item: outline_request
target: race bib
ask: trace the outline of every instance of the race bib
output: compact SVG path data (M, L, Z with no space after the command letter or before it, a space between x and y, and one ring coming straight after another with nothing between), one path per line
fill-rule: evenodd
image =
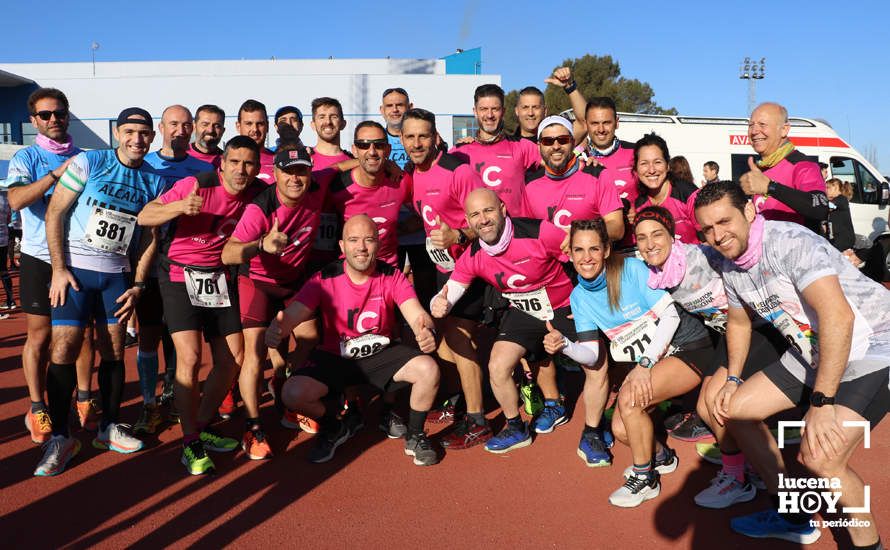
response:
M211 272L200 271L185 267L184 272L186 288L191 304L196 307L211 308L222 308L231 306L225 274L223 270Z
M520 293L503 293L503 297L510 301L512 306L542 321L552 320L554 317L553 309L545 289L542 288L535 291Z
M636 363L653 339L657 329L659 314L671 305L672 301L669 296L665 296L657 302L654 306L639 317L612 331L606 331L606 335L610 340L610 353L615 362L631 362ZM657 357L651 357L655 361Z
M390 343L390 339L386 336L374 334L366 334L361 336L349 339L340 343L341 357L352 359L359 359L369 357L385 349Z
M455 261L451 256L448 250L437 248L432 245L431 239L427 236L426 241L426 250L431 260L437 265L446 271L453 271L455 266Z
M777 318L773 320L774 325L783 335L793 348L795 348L805 360L809 362L812 366L816 366L816 353L813 345L816 338L815 334L808 325L801 326L786 312L783 311Z
M314 248L317 250L328 251L337 251L337 234L338 218L337 214L331 213L321 213L320 215L318 231Z
M95 206L87 223L84 236L82 240L86 245L94 249L121 255L126 255L135 229L137 217L131 215Z

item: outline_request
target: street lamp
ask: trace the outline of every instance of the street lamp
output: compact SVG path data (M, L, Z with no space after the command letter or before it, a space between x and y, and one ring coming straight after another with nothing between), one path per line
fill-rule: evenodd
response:
M100 46L98 42L93 41L90 46L92 63L92 71L94 77L95 75L95 51L99 49Z
M748 81L748 107L747 111L749 115L754 110L756 102L756 81L765 78L765 58L762 57L759 61L752 61L750 57L745 57L743 62L740 65L739 78Z

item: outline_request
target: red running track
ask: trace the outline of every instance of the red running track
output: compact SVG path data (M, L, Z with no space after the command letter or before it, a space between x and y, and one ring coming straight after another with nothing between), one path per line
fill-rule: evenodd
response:
M699 460L692 444L676 443L681 467L663 478L662 496L635 509L618 509L608 504L607 496L620 485L622 468L631 462L628 448L615 446L615 466L603 469L588 469L575 454L584 416L577 413L570 423L536 440L532 446L501 456L485 453L480 447L449 453L437 467L416 468L403 451L402 440L388 441L376 428L378 409L369 406L365 430L341 447L333 461L317 466L305 460L312 436L280 428L270 403L266 402L261 413L276 456L271 461L248 461L241 452L213 455L219 473L205 477L189 477L180 463L179 426L170 427L148 442L146 450L129 456L95 450L87 433L77 433L84 447L63 474L54 478L31 477L42 452L26 435L22 417L29 403L19 360L24 338L24 314L18 312L0 323L0 542L5 548L166 547L263 547L271 545L300 548L505 548L509 547L600 548L794 548L788 543L747 539L730 531L729 517L761 510L769 504L763 493L752 502L721 511L698 509L691 499L716 474L717 467ZM852 465L871 485L871 507L876 513L886 542L890 542L890 480L886 468L890 437L887 421L872 432L871 449L857 452ZM135 422L140 410L134 348L127 351L127 386L122 421ZM849 546L844 530L824 530L821 540L810 548L822 549ZM216 426L225 433L239 438L244 414L238 411L232 419Z

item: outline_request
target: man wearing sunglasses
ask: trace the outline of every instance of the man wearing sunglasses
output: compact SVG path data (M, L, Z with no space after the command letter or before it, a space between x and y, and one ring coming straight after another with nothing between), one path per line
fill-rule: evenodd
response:
M80 152L67 132L69 124L69 103L63 92L53 88L39 88L31 94L27 102L31 123L38 132L35 144L17 152L10 162L5 184L11 209L21 213L23 229L21 244L20 293L22 308L27 318L27 337L22 353L23 369L30 396L31 406L24 419L34 443L45 443L51 436L53 427L44 397L46 377L46 360L49 354L51 310L48 291L52 274L44 224L47 205L56 184L64 173L71 158ZM84 340L84 348L77 360L78 414L82 424L95 430L96 408L90 396L91 371L93 359L92 338L88 335Z
M474 113L476 117L478 128L475 139L472 143L457 145L450 153L468 162L480 176L485 186L493 190L504 203L510 216L525 216L527 212L524 175L527 170L537 166L540 162L540 156L536 146L530 141L506 134L503 127L504 109L504 92L500 86L493 84L485 84L477 87L474 96Z

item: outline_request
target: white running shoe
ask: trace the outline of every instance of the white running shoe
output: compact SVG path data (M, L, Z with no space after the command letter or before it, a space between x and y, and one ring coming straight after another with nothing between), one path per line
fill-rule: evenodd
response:
M744 483L740 482L733 476L722 470L711 481L710 486L699 493L695 496L694 500L696 504L702 507L714 509L721 509L726 508L738 502L746 502L750 501L756 497L756 489L749 483Z
M613 505L618 507L629 508L638 506L643 502L647 500L656 498L660 493L660 485L658 472L653 470L651 477L647 476L640 476L633 474L625 480L624 485L610 495L609 502Z
M80 441L72 437L66 437L59 435L55 435L43 444L44 450L44 454L42 458L34 472L34 476L54 476L64 471L68 463L79 451L81 447Z
M136 452L143 448L143 442L130 434L130 426L126 424L110 423L104 431L100 429L92 443L95 448L106 450L111 450L125 454Z

